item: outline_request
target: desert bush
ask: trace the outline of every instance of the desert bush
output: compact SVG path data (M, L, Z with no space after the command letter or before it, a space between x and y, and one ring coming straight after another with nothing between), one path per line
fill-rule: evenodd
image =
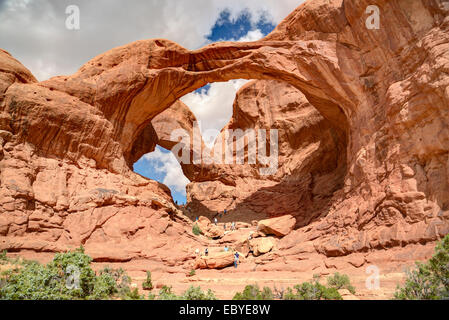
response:
M198 236L198 235L202 234L202 232L199 226L197 226L199 225L195 223L192 228L192 230L193 234Z
M284 290L276 290L276 299L291 300L342 300L341 296L335 287L327 287L319 283L315 277L313 281L305 282L294 286L293 289L289 287ZM275 296L270 288L266 287L261 291L257 285L247 285L243 291L244 292L238 292L234 295L233 300L271 300L275 298Z
M128 286L127 288L123 290L120 296L121 299L124 300L143 300L145 299L144 295L140 295L137 288L134 288L132 291Z
M114 269L106 268L97 276L90 266L92 259L84 253L83 247L69 252L56 254L51 262L46 265L40 264L34 261L28 261L20 259L16 261L16 267L9 270L3 273L0 279L0 299L17 300L55 300L78 299L107 299L115 296L121 293L125 297L133 297L134 293L129 290L129 282L124 281L128 278L122 269Z
M158 299L159 300L179 300L179 297L175 295L172 291L172 288L173 287L164 285L159 292Z
M0 263L3 261L7 261L7 252L8 251L4 250L0 252Z
M146 279L142 284L142 288L145 290L152 290L153 288L152 280L151 277L151 273L150 271L146 271L147 278Z
M264 287L262 291L259 288L257 284L255 285L247 285L244 289L242 293L238 292L234 295L233 300L270 300L274 299L274 296L272 290L268 287Z
M108 273L104 273L99 276L95 278L94 284L94 288L90 296L89 295L89 299L97 300L106 299L118 293L117 283L113 276Z
M217 300L214 292L210 288L205 292L202 291L200 286L197 287L191 286L179 296L172 292L172 287L164 285L159 292L159 296L152 295L150 294L148 298L151 300L155 300L157 297L157 300Z
M198 287L190 286L182 295L180 298L183 300L217 300L213 291L209 288L207 292L203 292L199 285Z
M195 269L191 269L189 273L189 276L194 276L196 273Z
M355 294L355 289L351 284L348 275L342 274L341 274L337 272L332 276L331 276L327 279L327 283L328 287L337 289L338 290L342 289L346 289L352 293L353 294Z
M301 284L294 286L296 290L296 296L298 300L342 300L342 299L336 288L331 287L327 287L323 285L316 281L314 282L305 282Z
M394 296L395 299L402 300L432 300L449 299L449 235L445 235L447 236L437 244L434 254L430 260L424 263L417 262L414 270L407 271L406 281L402 288L398 286Z
M155 294L150 292L148 295L148 300L156 300L156 295Z

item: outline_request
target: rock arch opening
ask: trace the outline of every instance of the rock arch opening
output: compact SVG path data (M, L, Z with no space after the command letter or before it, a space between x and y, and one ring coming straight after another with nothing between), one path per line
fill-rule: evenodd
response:
M206 163L202 161L198 163L181 163L184 174L192 182L187 185L187 208L185 212L192 220L201 215L211 219L226 210L226 215L219 218L225 222L238 221L248 222L291 213L296 219L298 227L306 225L318 217L326 215L331 204L333 193L342 188L346 169L347 132L336 126L328 120L312 105L301 91L286 82L273 80L253 80L244 84L237 92L232 107L232 117L220 133L215 142L215 147L220 139L226 145L226 131L242 130L245 134L249 130L264 130L268 133L272 130L278 130L278 166L272 175L260 175L260 162L250 163L249 158L248 136L244 136L243 150L245 163ZM194 124L197 119L183 102L177 101L174 105L154 118L151 123L158 137L159 143L169 150L179 143L170 136L174 130L182 128L189 134L190 158L192 162L195 149L193 145ZM236 138L232 143L233 156L238 155L238 143ZM178 159L182 162L178 149Z
M325 173L332 168L344 168L347 161L346 156L359 146L351 145L351 117L361 100L357 90L359 84L347 70L340 70L337 53L324 46L300 41L273 41L266 39L261 41L245 43L215 43L198 50L190 51L168 40L154 39L139 41L125 46L113 49L102 55L91 60L72 76L55 78L39 84L43 87L64 92L72 88L66 83L77 83L76 91L72 90L69 94L94 107L108 125L109 143L104 145L101 156L94 156L98 166L103 166L114 172L127 172L141 156L152 151L157 144L169 150L177 143L155 132L154 120L170 109L178 110L174 113L181 116L173 122L189 131L188 123L179 120L187 116L183 110L188 110L179 98L209 83L226 81L234 79L253 79L259 81L280 81L301 92L305 100L312 105L332 129L328 131L318 124L317 136L327 131L330 152L318 157L316 162L320 162L332 153L337 164L315 168L313 160L308 170ZM214 169L204 176L205 168L198 169L193 165L182 166L184 173L192 182L206 182L213 178L230 187L235 183L227 179L223 168ZM278 183L289 183L289 189L294 190L301 187L290 183L293 179L286 176L297 171L293 164L286 169L290 173L273 180ZM309 189L320 191L329 189L330 195L335 188L328 188L325 182L322 187L316 174L308 183ZM261 185L257 190L266 190L254 202L263 207L264 195L273 193L272 186ZM293 150L297 148L293 138L283 142ZM272 215L285 213L282 207L272 211ZM173 119L168 117L164 130L168 129ZM240 192L230 198L234 200L241 196ZM286 155L285 163L293 163ZM315 146L327 144L316 141ZM287 119L277 119L277 124ZM287 129L295 127L290 122ZM287 110L295 103L286 105ZM243 173L238 177L247 179ZM96 84L95 88L91 86L93 80ZM306 121L306 129L311 124ZM321 214L327 210L317 210ZM313 56L313 61L306 57ZM279 192L280 197L286 192ZM294 132L291 137L300 133ZM307 202L302 198L301 203Z

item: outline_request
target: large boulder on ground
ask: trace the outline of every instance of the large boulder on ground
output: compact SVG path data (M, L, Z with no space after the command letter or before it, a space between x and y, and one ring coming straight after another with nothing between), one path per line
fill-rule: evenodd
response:
M220 227L213 224L211 224L205 235L210 237L214 239L223 237L225 233L224 229Z
M266 234L272 234L277 236L282 237L290 233L293 229L295 225L296 221L294 217L290 215L284 215L279 217L267 219L259 221L258 226L258 230Z
M196 222L202 231L208 230L211 224L211 221L207 218L203 216L200 216Z
M249 244L253 251L253 255L256 256L266 253L272 250L272 249L276 243L275 239L272 237L259 237L261 238L256 238L249 241Z
M210 252L208 256L201 256L196 259L194 269L220 269L232 265L234 260L234 256L233 252L229 251L223 251L221 252Z
M205 236L210 237L215 239L217 238L221 238L224 234L224 229L214 224L207 218L203 216L200 216L196 222L202 232Z

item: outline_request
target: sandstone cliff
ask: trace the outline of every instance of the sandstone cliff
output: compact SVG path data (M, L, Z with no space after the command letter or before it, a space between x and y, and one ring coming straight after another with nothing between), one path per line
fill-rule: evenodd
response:
M414 244L430 245L449 232L449 76L449 8L443 0L415 1L316 0L306 2L295 10L266 39L249 43L215 43L195 51L189 51L168 40L156 39L138 41L109 51L89 61L74 74L37 82L28 70L6 52L0 51L0 249L16 250L57 251L84 243L98 260L124 261L135 258L153 259L164 265L187 267L194 247L210 243L191 234L189 220L172 204L168 188L132 173L132 164L143 154L152 151L157 143L171 145L153 119L170 108L177 119L189 119L188 113L178 114L184 107L177 99L210 82L242 78L259 80L248 84L237 94L231 127L277 127L285 133L280 140L280 170L271 178L260 178L254 167L189 167L184 170L194 182L189 188L192 209L208 213L229 205L234 219L248 220L291 213L296 219L296 229L277 243L277 250L264 255L258 262L270 270L323 267L321 260L344 256L353 265L362 266L365 260L388 259L414 260L419 253ZM380 29L366 29L367 5L378 5L381 13ZM407 255L392 255L403 246Z

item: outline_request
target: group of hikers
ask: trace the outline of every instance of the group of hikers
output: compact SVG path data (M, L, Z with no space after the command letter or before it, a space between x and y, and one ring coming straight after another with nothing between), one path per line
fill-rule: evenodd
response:
M217 214L214 218L214 223L217 227L218 224L218 221L217 216L221 218L224 215L226 215L227 211L228 210L224 209L223 213L217 213ZM236 230L236 226L235 222L232 222L231 225L230 230L232 231ZM225 222L223 226L225 231L227 230L227 225ZM200 220L199 219L198 215L195 220L196 221Z
M214 218L214 223L217 227L218 224L218 221L217 216L221 218L224 215L226 215L227 211L225 208L224 210L221 214L220 211ZM237 266L239 263L239 254L236 250L234 253L234 267L237 268ZM232 222L231 225L231 231L236 230L236 226L235 222ZM205 256L208 256L209 252L208 248L205 248L204 253ZM228 252L230 248L226 245L225 244L224 251L227 252ZM199 221L199 217L196 217L195 221ZM224 223L224 230L226 230L226 223ZM198 250L197 248L196 253L199 254L199 249Z

